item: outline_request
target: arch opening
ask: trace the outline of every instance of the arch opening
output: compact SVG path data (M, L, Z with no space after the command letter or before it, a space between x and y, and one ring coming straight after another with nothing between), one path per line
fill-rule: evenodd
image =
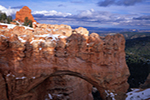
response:
M44 92L37 93L41 95L41 96L37 98L41 98L41 100L45 99L43 100L101 100L103 99L98 99L96 98L101 98L99 94L98 89L94 86L96 85L97 87L97 83L90 79L85 76L83 76L79 73L66 70L59 70L53 73L46 79L41 83L40 84L36 89L38 90L42 87L46 88L42 91ZM93 92L93 89L97 90Z

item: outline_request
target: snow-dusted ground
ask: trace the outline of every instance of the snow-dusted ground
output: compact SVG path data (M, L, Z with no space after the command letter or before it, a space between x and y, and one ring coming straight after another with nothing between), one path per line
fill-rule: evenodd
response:
M17 25L12 24L0 23L0 25L7 25L8 27L6 28L10 29L12 29Z
M132 91L127 93L127 98L124 100L150 100L150 88L149 88L147 89L146 89L142 91L139 89L132 89Z
M6 28L10 29L12 29L17 25L12 24L0 23L0 25L7 25L8 27ZM32 31L33 28L26 26L22 26L26 28L24 29L31 29Z

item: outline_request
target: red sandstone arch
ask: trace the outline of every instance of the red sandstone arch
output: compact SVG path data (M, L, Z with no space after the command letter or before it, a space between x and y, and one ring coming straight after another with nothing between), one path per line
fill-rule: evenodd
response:
M13 100L18 100L21 98L25 100L27 96L28 98L37 96L37 94L32 93L37 86L43 82L43 81L51 76L62 75L71 75L79 77L87 81L93 85L97 87L103 99L106 99L106 95L111 95L107 92L110 92L116 94L115 98L118 100L122 100L125 96L125 92L128 90L128 85L127 81L129 74L128 68L125 61L125 54L124 50L125 46L125 40L123 36L119 34L112 36L101 37L97 35L92 34L88 37L78 34L73 34L66 39L61 39L57 42L57 46L53 47L55 45L46 45L46 43L38 44L38 47L36 44L32 44L28 41L24 43L18 41L17 36L11 37L9 41L3 37L0 41L0 68L1 72L0 74L1 84L3 83L2 87L0 87L0 93L4 93L1 91L5 91L5 97L0 96L0 100L6 97ZM42 46L42 49L38 48Z

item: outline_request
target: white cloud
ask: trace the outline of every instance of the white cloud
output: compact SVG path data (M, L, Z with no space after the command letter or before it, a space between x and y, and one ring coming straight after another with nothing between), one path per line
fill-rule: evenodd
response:
M19 9L11 9L11 7L8 8L8 9L1 5L0 6L0 11L1 11L7 14L7 15L11 15L16 14L17 11L19 11Z
M36 20L42 23L44 23L45 22L53 24L63 24L76 25L87 26L87 25L100 27L104 26L121 27L126 27L130 28L133 27L142 28L146 28L150 27L149 23L150 21L148 18L145 22L145 19L139 21L140 16L136 14L119 14L113 13L106 11L96 11L93 9L90 10L85 10L81 11L77 14L70 14L54 11L56 10L48 11L40 11L34 12L34 16ZM41 16L37 15L39 14L43 15ZM139 19L136 19L137 18Z
M80 12L79 17L92 17L93 15L94 9L89 9L91 10L87 10L81 11L81 14Z
M44 10L42 11L35 11L31 14L43 14L45 16L61 16L65 17L73 14L69 13L66 13L58 12L54 10L48 11Z
M5 10L6 8L1 5L0 6L0 10Z

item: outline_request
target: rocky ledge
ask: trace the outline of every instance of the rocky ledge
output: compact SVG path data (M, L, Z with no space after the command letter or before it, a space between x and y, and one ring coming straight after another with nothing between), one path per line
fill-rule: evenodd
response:
M28 28L21 26L15 26L11 28L5 27L0 28L0 85L0 99L3 100L52 100L50 99L59 100L92 100L93 98L91 94L92 88L93 86L97 88L100 93L101 97L105 100L110 99L123 100L129 86L127 82L129 74L129 71L125 59L125 40L122 34L118 34L111 36L102 37L95 33L89 34L88 30L81 27L77 29L73 29L67 25L56 25L38 24L34 24L34 28Z

